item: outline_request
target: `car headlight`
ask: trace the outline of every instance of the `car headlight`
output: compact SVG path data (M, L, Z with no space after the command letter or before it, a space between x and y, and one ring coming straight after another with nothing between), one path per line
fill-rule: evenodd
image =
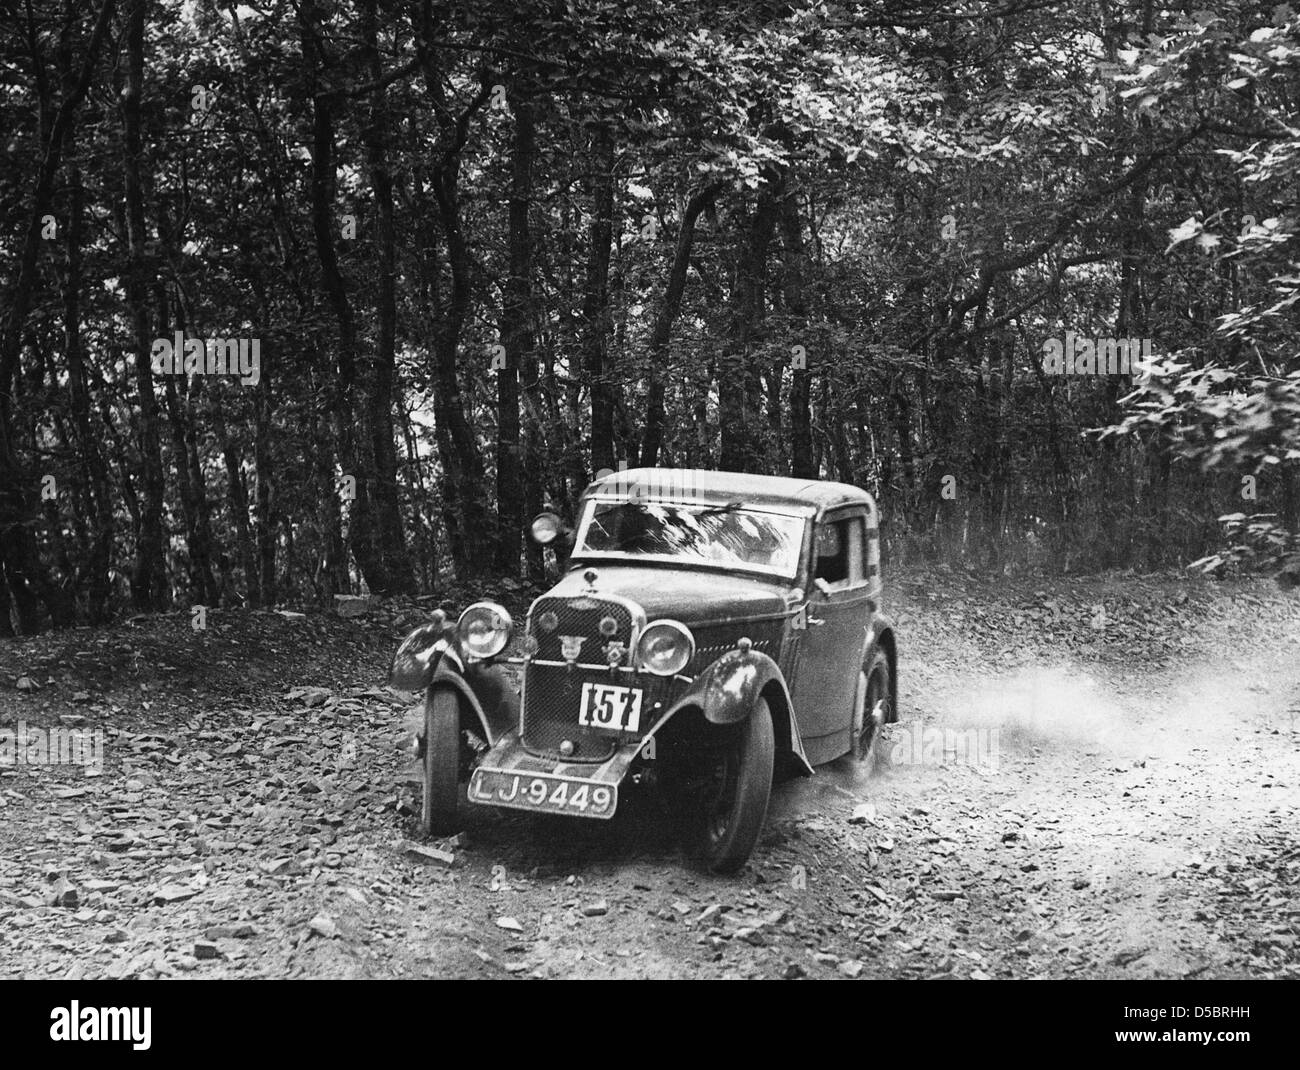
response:
M564 530L564 526L560 517L552 512L543 512L532 521L530 527L530 534L535 543L541 546L549 545L557 540Z
M639 637L636 650L637 662L643 669L656 675L670 676L680 672L690 662L695 650L694 638L687 627L675 620L660 620L648 624Z
M502 651L509 641L512 630L512 618L506 609L498 604L490 602L477 602L466 608L459 618L457 625L458 634L465 651L474 658L483 659L491 658Z

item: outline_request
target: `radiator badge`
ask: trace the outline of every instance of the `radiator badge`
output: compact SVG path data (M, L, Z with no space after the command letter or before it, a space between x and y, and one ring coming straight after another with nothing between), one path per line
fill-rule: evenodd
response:
M581 650L585 637L583 636L576 636L560 635L562 655L567 662L572 663L576 662Z

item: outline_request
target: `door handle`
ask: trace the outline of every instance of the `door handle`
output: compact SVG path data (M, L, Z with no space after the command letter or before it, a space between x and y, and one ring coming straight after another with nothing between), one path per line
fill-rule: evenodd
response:
M806 616L806 624L810 626L819 626L825 624L825 619L811 616Z

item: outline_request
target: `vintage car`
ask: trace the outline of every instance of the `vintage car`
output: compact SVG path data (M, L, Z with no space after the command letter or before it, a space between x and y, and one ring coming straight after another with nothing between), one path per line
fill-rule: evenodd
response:
M580 497L573 530L550 512L534 519L530 535L540 544L571 548L566 571L552 588L533 602L519 637L507 609L488 601L469 605L453 627L440 611L405 639L392 662L391 687L424 693L422 825L426 833L454 831L463 790L468 804L608 820L631 785L667 791L687 855L713 872L732 873L744 865L761 834L773 782L846 755L867 758L880 725L897 719L897 648L892 624L882 612L877 512L870 494L846 484L700 470L632 469L599 477Z

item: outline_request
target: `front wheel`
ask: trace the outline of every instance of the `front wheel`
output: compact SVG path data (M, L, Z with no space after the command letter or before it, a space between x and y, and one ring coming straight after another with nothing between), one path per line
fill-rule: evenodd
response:
M775 744L772 718L766 700L758 699L746 721L726 729L731 735L713 755L700 792L688 802L684 840L685 852L699 865L717 874L734 874L749 859L763 828L773 780Z
M423 766L424 786L421 814L421 829L426 836L458 831L454 826L456 822L462 733L460 727L460 711L456 695L446 688L426 692Z

